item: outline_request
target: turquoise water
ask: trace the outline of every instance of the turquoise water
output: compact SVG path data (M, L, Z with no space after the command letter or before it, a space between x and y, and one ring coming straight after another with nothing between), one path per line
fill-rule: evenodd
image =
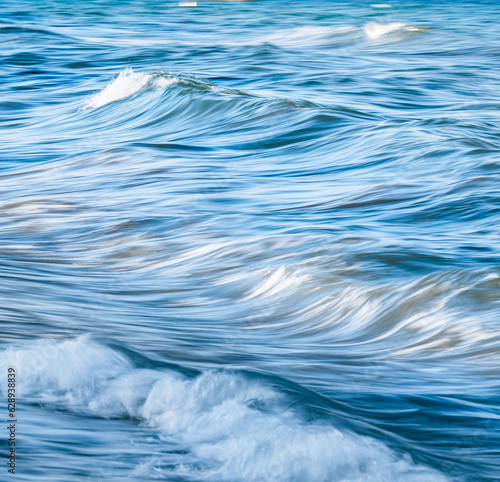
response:
M500 481L500 126L500 6L492 2L286 2L201 2L197 8L180 8L177 1L6 1L0 22L0 349L2 412L7 421L7 368L16 369L16 476L3 467L0 480L67 481L163 480L170 481ZM2 453L9 454L7 428L0 432Z

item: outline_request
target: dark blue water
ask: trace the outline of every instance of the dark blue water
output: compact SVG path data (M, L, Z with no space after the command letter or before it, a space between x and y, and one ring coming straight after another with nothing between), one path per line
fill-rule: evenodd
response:
M388 4L322 1L201 2L197 8L183 8L173 1L5 1L0 22L0 298L2 416L7 420L7 367L14 367L17 378L16 476L7 473L8 430L0 431L4 459L0 480L61 481L163 480L168 481L500 481L500 6L494 2L438 3L395 1Z

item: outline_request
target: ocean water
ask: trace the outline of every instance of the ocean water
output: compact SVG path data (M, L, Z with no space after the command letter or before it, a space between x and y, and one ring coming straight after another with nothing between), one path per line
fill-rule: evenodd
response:
M500 5L496 2L332 1L199 2L198 8L179 7L177 1L53 0L4 0L0 22L0 387L2 417L7 421L7 370L16 372L16 476L8 472L8 424L0 432L2 456L1 480L36 481L345 481L500 481Z

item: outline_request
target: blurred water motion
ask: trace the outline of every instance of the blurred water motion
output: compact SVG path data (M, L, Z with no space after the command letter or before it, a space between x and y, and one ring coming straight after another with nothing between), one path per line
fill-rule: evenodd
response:
M24 480L300 481L481 481L500 480L500 412L499 408L500 314L499 102L500 6L490 2L419 5L402 1L385 4L337 2L200 2L197 9L182 9L177 2L92 0L81 2L6 0L0 25L1 54L0 295L2 370L16 366L20 426L18 472Z

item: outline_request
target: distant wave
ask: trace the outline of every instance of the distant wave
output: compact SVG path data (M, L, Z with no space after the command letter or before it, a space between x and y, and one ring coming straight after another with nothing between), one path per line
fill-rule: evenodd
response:
M320 26L316 25L296 27L289 29L278 30L270 34L254 39L244 39L233 42L234 45L245 44L270 44L285 48L326 47L352 43L364 39L371 41L378 40L391 34L405 34L423 32L427 30L426 28L408 24L401 22L391 22L387 23L374 21L366 22L361 28L354 25L332 26ZM401 40L401 37L394 37L390 40L396 41ZM385 8L391 6L385 5L378 5L377 8Z
M205 480L258 481L329 481L333 480L362 481L404 480L409 481L446 481L446 477L429 468L414 464L408 455L399 456L382 443L370 437L358 435L348 430L337 428L327 421L307 421L291 403L289 397L265 381L237 371L207 370L198 374L187 375L173 368L140 368L124 353L92 341L87 336L64 341L42 340L28 347L8 349L0 353L0 366L5 370L7 366L23 367L23 374L19 381L18 393L22 399L60 409L105 418L129 418L139 421L149 429L160 434L165 443L165 451L177 450L178 464L162 466L156 457L137 468L133 476L188 476L201 477Z
M361 25L352 24L338 25L319 25L309 24L288 28L278 28L273 30L228 37L223 35L216 38L204 37L202 33L199 38L180 38L171 40L174 44L189 46L199 46L207 44L220 47L228 47L272 45L277 47L294 49L313 48L329 48L353 44L365 40L371 41L384 37L393 41L402 41L408 34L425 32L427 28L416 25L411 25L401 22L385 22L371 21ZM121 46L125 45L148 46L162 46L162 41L139 38L118 39L99 37L82 37L81 40L109 45ZM373 8L390 8L391 5L372 5ZM397 33L404 34L405 37L393 35Z
M398 33L409 33L422 32L426 30L425 28L417 26L412 26L401 22L397 22L385 23L372 21L364 24L363 30L367 38L372 41L375 41L389 34Z
M377 40L383 36L396 31L400 31L408 26L401 22L384 23L376 22L369 22L363 26L364 32L369 40Z
M256 43L267 43L282 47L291 47L289 48L300 47L324 46L336 41L340 40L348 34L355 34L360 31L356 27L352 26L304 26L295 28L278 30L271 34L258 38Z

